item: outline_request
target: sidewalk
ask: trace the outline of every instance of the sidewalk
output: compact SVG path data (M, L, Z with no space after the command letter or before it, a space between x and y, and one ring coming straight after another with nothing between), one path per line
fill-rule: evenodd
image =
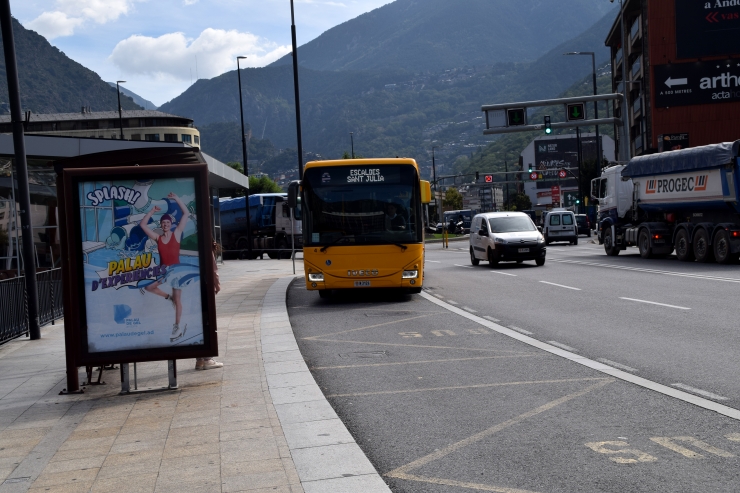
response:
M107 385L87 386L84 395L57 395L65 386L65 366L62 322L43 328L41 341L16 340L0 347L0 493L155 492L314 492L389 491L320 392L297 349L285 308L285 290L293 278L290 260L230 261L220 268L222 291L216 298L221 369L194 371L194 360L177 360L179 390L121 396L119 370L107 370L102 377ZM138 387L165 387L167 383L167 362L138 363ZM302 274L302 263L296 262L296 271ZM80 382L87 381L81 368Z

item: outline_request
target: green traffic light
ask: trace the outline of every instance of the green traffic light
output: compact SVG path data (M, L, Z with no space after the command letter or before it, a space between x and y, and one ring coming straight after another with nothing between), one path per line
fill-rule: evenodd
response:
M545 131L546 134L550 134L552 131L552 129L550 128L546 128Z

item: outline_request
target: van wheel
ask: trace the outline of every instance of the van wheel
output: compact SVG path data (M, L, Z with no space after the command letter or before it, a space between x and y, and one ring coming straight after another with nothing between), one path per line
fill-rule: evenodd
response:
M713 259L713 253L712 248L709 244L707 231L703 229L699 229L694 235L693 244L693 249L695 257L698 262L705 263L711 262Z
M688 233L685 229L681 229L680 231L676 233L675 242L674 244L676 256L680 261L690 262L694 260L694 254L693 250L689 237Z
M499 260L495 254L494 251L489 248L488 251L488 258L489 264L492 268L493 267L499 264Z
M579 241L577 237L576 238L572 243L574 245L578 245Z
M608 256L618 256L620 249L614 244L614 240L612 236L611 227L606 227L604 234L604 241L603 241L605 252Z
M713 244L713 253L718 264L728 264L733 262L738 256L731 253L730 240L729 234L726 230L722 229L715 234Z
M470 252L471 264L474 266L478 266L480 262L480 260L475 257L473 247L470 247Z
M651 258L653 255L652 250L650 244L650 237L647 230L643 229L640 233L638 239L638 246L640 254L642 258Z
M537 266L543 266L545 263L546 258L540 258L535 260Z

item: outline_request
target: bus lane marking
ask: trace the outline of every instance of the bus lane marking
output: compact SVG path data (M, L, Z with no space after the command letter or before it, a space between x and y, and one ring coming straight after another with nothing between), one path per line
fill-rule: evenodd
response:
M598 453L609 455L624 454L628 454L634 456L634 458L626 457L619 455L615 457L609 457L610 460L619 464L632 464L640 462L654 462L658 460L656 457L636 449L630 448L628 443L624 441L604 441L602 442L594 442L586 443L585 446ZM607 447L620 447L615 449Z
M700 458L705 457L701 454L693 451L674 442L678 441L688 443L699 449L717 456L726 458L735 457L735 455L731 453L715 447L705 442L689 436L678 436L676 437L652 437L650 440L664 447L688 458Z
M354 368L367 367L373 367L394 366L420 364L440 363L451 362L470 361L496 359L509 358L536 357L541 357L535 354L523 353L519 354L509 355L485 356L477 357L454 358L431 360L392 362L367 364L349 365L343 365L308 368L313 371Z
M661 384L585 357L576 353L569 352L515 331L464 311L443 301L437 299L422 292L421 297L462 317L475 322L496 332L534 347L619 379L697 406L701 408L713 411L736 420L740 420L740 410L716 402L666 385Z
M714 393L695 388L681 383L673 383L672 386L685 390L692 393L700 395L706 397L710 399L719 400L728 400L728 398L720 395L714 394Z
M656 302L645 300L631 298L623 297L618 298L620 299L630 301L660 306L677 309L684 310L691 310L691 308L673 305Z
M428 313L426 314L420 315L413 317L386 322L358 328L342 331L320 335L307 337L303 340L316 340L320 338L354 332L383 326L405 322L434 315L437 313Z
M583 389L564 396L549 402L515 417L505 421L434 452L384 474L387 477L433 484L460 486L471 489L504 493L515 493L530 492L526 490L484 484L459 482L442 478L414 475L409 471L420 468L430 463L443 458L459 450L474 444L497 433L520 423L530 418L548 411L570 401L599 389L615 381L613 378L601 378L598 382Z

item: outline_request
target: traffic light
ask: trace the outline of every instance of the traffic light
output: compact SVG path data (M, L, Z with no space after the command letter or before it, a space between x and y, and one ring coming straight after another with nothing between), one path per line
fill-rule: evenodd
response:
M484 174L484 179L485 183L493 183L493 175L487 174L485 176Z
M544 117L544 121L545 133L547 134L551 134L552 130L551 125L551 120L549 115L545 115Z
M529 164L528 172L531 173L532 173L533 169L532 168L532 164Z
M475 181L477 182L479 179L479 173L477 170L475 173Z

